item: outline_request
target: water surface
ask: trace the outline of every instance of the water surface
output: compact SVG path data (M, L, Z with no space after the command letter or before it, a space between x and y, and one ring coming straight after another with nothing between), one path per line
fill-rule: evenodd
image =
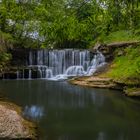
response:
M71 85L66 82L58 82L42 80L4 80L0 82L0 89L6 97L23 107L23 114L28 118L37 122L40 130L40 140L140 140L140 101L125 97L120 91L100 89L94 89Z

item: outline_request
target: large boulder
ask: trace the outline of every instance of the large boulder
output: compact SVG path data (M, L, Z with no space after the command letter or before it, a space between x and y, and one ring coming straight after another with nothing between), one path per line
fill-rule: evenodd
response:
M0 101L0 139L26 139L31 140L36 139L35 134L35 125L32 123L24 119L21 114L21 108L16 105L15 104L3 101Z

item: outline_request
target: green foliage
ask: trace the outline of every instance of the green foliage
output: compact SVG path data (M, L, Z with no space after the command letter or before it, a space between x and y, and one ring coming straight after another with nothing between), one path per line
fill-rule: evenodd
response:
M13 48L14 41L11 35L7 33L2 33L4 32L0 31L0 67L6 65L9 61L11 59L11 55L12 54L8 53L8 50Z
M12 48L15 41L14 40L12 36L8 33L3 33L5 32L0 31L0 51L6 51L7 49L11 49Z
M2 52L0 55L0 64L1 66L5 66L9 61L11 58L11 54L10 53Z
M87 0L89 1L81 0L46 0L40 0L38 1L34 0L30 1L2 0L0 3L0 30L11 35L16 41L16 46L21 47L31 47L35 48L42 47L51 47L87 47L96 43L97 42L109 42L127 40L132 39L132 40L136 39L133 33L139 34L140 24L140 8L138 0L133 1L127 0Z

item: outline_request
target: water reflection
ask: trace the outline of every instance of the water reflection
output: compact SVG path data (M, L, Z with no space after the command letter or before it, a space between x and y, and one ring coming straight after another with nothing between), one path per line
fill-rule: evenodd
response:
M23 114L25 116L27 116L32 119L37 120L35 119L40 119L43 115L44 108L43 107L35 106L37 105L28 106L26 105L24 109Z
M0 88L6 95L8 97L23 107L25 116L34 120L38 122L39 126L41 129L41 140L125 140L140 139L140 102L122 96L119 91L107 90L97 89L93 89L70 85L66 82L55 82L42 80L30 81L0 81Z
M104 132L99 132L97 140L105 140L105 136Z

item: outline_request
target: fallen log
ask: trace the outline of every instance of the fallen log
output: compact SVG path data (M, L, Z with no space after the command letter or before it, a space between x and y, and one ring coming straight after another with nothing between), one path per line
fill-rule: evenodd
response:
M121 47L127 47L131 45L135 45L133 46L138 45L140 44L140 42L138 41L129 41L127 42L118 42L107 44L106 47L114 47L112 48Z
M114 57L114 53L117 48L125 48L130 46L133 47L137 47L135 46L140 45L140 41L126 41L124 42L116 42L108 44L102 44L98 43L89 51L92 52L94 54L98 53L98 51L102 53L105 57L107 62L113 61L112 60ZM122 56L123 52L123 50L121 53Z
M128 41L124 42L116 42L108 44L99 44L99 43L94 46L92 52L96 52L98 49L98 51L106 49L111 49L121 47L127 47L131 45L133 46L140 45L140 41Z

